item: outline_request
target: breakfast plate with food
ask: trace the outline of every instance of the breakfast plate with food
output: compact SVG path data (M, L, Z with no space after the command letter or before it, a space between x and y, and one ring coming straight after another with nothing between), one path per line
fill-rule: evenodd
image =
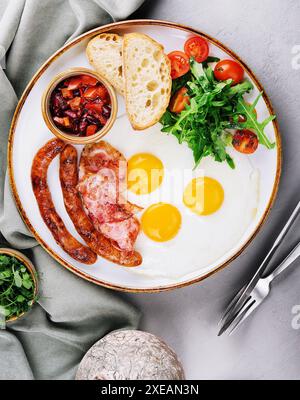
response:
M11 127L8 153L10 180L16 203L24 220L38 241L61 264L83 278L104 286L125 291L155 291L171 289L202 280L225 266L241 253L254 237L264 222L276 196L281 170L281 145L276 118L269 100L259 81L243 61L223 44L203 33L187 27L165 21L138 20L114 23L83 34L58 51L40 68L27 87L17 107Z

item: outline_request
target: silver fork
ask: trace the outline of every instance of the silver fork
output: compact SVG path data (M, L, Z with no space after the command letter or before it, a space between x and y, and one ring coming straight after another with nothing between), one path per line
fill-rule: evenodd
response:
M219 337L225 330L230 329L229 334L232 334L240 325L262 302L266 298L270 292L271 288L271 282L289 266L300 256L300 242L294 248L279 266L272 272L264 278L260 278L242 307L238 313L234 317L231 321L228 321L227 326L223 325L218 335ZM245 287L243 287L231 302L232 303L234 302L239 294ZM226 316L226 312L220 322L221 324Z
M221 326L218 336L225 332L228 328L232 328L230 332L231 333L252 313L268 294L270 290L270 282L289 265L298 257L300 249L296 246L282 263L270 274L263 279L262 276L274 254L298 216L300 212L300 200L295 209L281 232L275 241L272 247L252 279L243 287L240 290L232 300L228 306L220 322Z

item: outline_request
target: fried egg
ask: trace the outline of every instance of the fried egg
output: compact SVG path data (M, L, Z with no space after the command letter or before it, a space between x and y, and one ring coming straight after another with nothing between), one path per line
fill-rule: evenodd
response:
M152 154L146 153L137 153L128 160L127 175L128 190L129 190L138 195L144 195L152 192L158 188L161 184L163 179L164 171L164 167L162 161L158 158Z
M177 234L180 228L181 224L181 215L178 209L174 206L170 204L161 202L152 205L146 209L142 216L141 220L141 224L144 234L154 241L159 242L165 242L170 240L174 238Z
M136 242L136 249L142 254L143 262L139 267L130 269L128 273L143 275L144 279L148 277L175 282L179 279L200 269L208 273L213 265L222 261L233 248L237 249L248 228L255 217L259 199L259 171L252 166L250 157L236 152L232 147L227 150L234 160L236 168L232 169L225 163L216 162L210 157L204 158L195 170L192 152L185 144L179 144L175 137L161 132L159 123L145 131L135 132L131 127L125 115L117 120L113 130L104 138L121 151L128 161L128 170L129 174L137 168L143 171L138 177L131 174L132 182L129 186L128 200L144 208L138 215L142 228ZM158 170L159 179L151 180L151 169Z
M196 214L201 216L205 215L209 215L219 210L223 203L224 199L224 191L222 185L215 179L206 176L192 179L190 183L186 187L184 191L183 198L183 203L192 211Z

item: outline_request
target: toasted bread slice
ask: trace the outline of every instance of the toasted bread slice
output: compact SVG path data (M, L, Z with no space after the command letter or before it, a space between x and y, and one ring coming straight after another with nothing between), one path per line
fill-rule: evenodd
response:
M125 82L125 89L126 107L129 119L134 129L141 130L148 128L158 122L168 106L170 97L172 81L170 75L170 62L167 56L165 55L163 46L145 34L137 33L124 34L123 43L123 66Z
M123 38L117 34L111 33L103 33L93 38L88 44L86 51L89 62L101 75L109 81L120 94L125 95L125 88L123 76L123 69L122 48Z

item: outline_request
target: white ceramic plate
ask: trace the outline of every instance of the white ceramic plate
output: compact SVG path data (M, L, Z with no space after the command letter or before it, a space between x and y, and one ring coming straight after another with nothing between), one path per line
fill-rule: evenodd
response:
M139 20L111 24L89 32L81 36L58 51L39 70L27 87L18 105L11 128L9 144L9 167L11 184L17 205L23 218L37 239L52 256L64 266L83 278L114 289L130 291L154 291L165 290L183 286L203 279L226 265L242 252L258 231L268 214L277 192L281 167L281 151L280 138L276 122L269 124L266 131L269 138L276 142L276 149L269 151L260 145L258 152L251 156L251 163L260 171L259 196L256 215L246 230L226 253L218 256L207 265L196 266L177 276L157 275L153 276L143 275L143 265L137 269L120 267L99 258L94 266L86 266L77 262L67 255L56 243L40 216L38 208L31 186L30 174L32 160L37 151L53 136L44 123L41 111L41 96L51 79L57 74L71 67L90 67L85 55L85 49L88 42L93 36L102 32L112 31L121 33L135 31L146 33L163 44L167 53L173 50L182 49L185 41L191 34L202 34L210 43L210 54L222 58L238 58L234 53L214 39L193 29L164 21ZM58 175L58 158L50 166L48 175L49 183L55 205L71 233L81 241L65 210ZM122 132L112 130L104 139L109 141L127 156L126 147L122 142ZM264 118L274 112L265 93L257 108L259 118ZM251 100L263 89L253 74L241 60L238 60L243 64L248 77L256 86L251 96ZM123 99L119 97L119 119L125 112ZM126 131L126 137L130 132L129 124L124 123L123 127ZM174 258L176 258L176 248L174 248ZM156 269L164 266L155 265ZM126 140L130 140L130 134Z

